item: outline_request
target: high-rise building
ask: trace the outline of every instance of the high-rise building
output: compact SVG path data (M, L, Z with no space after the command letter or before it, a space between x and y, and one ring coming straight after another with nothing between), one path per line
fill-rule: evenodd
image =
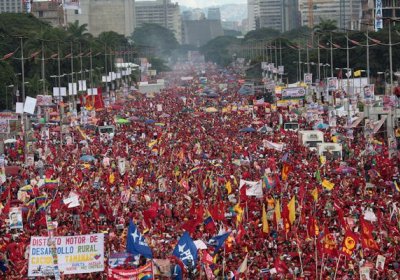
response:
M207 18L210 20L221 20L221 13L219 8L208 8L208 14Z
M158 24L174 32L175 35L178 42L182 42L182 24L179 6L177 3L171 3L171 0L159 0L155 1L135 1L135 22L137 27L139 27L145 23L153 23Z
M192 45L200 47L205 44L209 41L219 36L223 36L223 31L222 26L220 20L214 20L203 19L199 20L195 20L183 21L183 43Z
M248 0L248 23L249 31L252 30L262 28L269 28L277 30L281 32L285 32L298 27L299 25L299 21L298 0Z
M361 0L313 0L311 8L308 0L299 0L299 9L301 16L301 26L314 26L319 24L323 20L334 20L336 23L338 28L343 29L359 29L359 23L362 16L362 9ZM309 22L312 18L313 22Z
M23 2L24 1L18 0L1 0L0 3L0 13L20 13L24 11Z
M36 17L51 24L53 26L62 26L64 23L64 14L62 6L58 3L53 1L41 1L39 2L33 2L32 5L32 14Z
M80 0L80 10L67 10L67 15L66 17L68 22L73 22L78 21L80 25L84 24L88 24L88 32L96 36L103 32L112 31L127 36L131 36L134 30L135 24L135 4L134 0Z
M362 24L361 28L364 29L368 28L372 31L375 27L376 11L376 0L362 0L362 18L361 20ZM381 0L380 2L382 5L382 18L391 18L397 21L400 19L400 0ZM386 26L388 23L388 21L382 21L383 26Z

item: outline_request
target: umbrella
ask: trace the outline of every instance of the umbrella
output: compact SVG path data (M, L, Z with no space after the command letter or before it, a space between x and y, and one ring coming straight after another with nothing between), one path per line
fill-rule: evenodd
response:
M133 116L128 119L132 121L136 121L140 120L137 116Z
M205 111L209 113L214 113L219 111L214 107L208 107L208 109L207 107Z
M259 130L258 128L258 132L265 133L274 131L273 130L271 127L267 126L262 126Z
M220 96L218 94L214 92L210 92L207 96L207 97L211 98L215 98Z
M247 128L240 129L239 132L256 132L256 129L255 129L251 127L245 127Z
M161 126L161 127L165 126L165 123L155 123L156 126Z
M341 166L343 167L340 167L336 169L335 170L336 173L342 173L344 174L349 173L356 172L356 169L351 167L345 166Z
M116 123L119 124L126 124L130 123L130 121L126 119L120 118L121 119L117 119Z
M169 114L165 113L164 112L161 116L160 114L160 118L168 118L171 116Z
M324 123L320 123L316 125L314 125L313 129L325 129L329 128L329 125Z
M186 107L184 108L183 108L181 112L185 113L189 112L193 112L194 110L190 108Z
M15 139L6 139L5 141L4 139L4 144L9 144L17 142L17 140Z
M95 159L93 156L89 155L85 155L81 156L80 160L86 162L94 161Z
M145 122L145 124L152 124L156 122L156 121L151 119L147 119Z

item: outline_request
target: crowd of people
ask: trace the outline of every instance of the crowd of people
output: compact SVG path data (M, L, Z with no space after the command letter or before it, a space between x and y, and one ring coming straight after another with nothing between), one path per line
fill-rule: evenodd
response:
M5 151L5 165L20 167L17 174L7 175L0 188L1 194L0 274L7 279L27 279L28 257L30 236L47 236L46 213L58 224L54 235L68 236L104 232L106 259L112 252L125 252L128 225L132 219L143 234L156 259L169 259L181 235L187 231L193 240L207 241L219 234L230 232L220 251L211 246L201 251L193 269L186 269L183 279L253 279L362 279L362 268L369 268L368 279L398 279L400 274L400 194L399 171L400 161L397 155L390 157L382 133L365 138L362 125L355 127L351 138L347 136L346 117L338 117L337 126L323 129L325 142L337 142L343 145L343 158L328 155L324 157L300 143L297 131L283 130L283 124L295 120L302 130L312 130L316 122L310 120L306 108L282 108L263 102L255 102L252 96L238 94L240 76L231 69L224 70L208 63L201 68L187 65L170 74L168 87L158 94L120 93L114 105L92 112L93 125L81 124L80 128L69 126L70 141L61 143L57 126L48 128L48 133L42 133L43 127L36 127L32 133L37 141L30 146L35 156L32 166L25 163L24 142L20 139ZM8 220L11 207L23 208L23 229L10 229ZM262 180L262 196L249 196L239 182ZM65 275L63 279L106 279L106 271L101 273ZM114 137L105 137L96 132L95 125L115 125ZM62 202L73 192L79 195L79 207L68 208ZM328 123L328 111L324 107L317 113L321 122ZM350 233L356 237L354 246L346 247L346 240ZM45 204L28 204L36 197L46 197ZM200 93L210 87L218 96L211 97ZM248 265L244 271L238 270L246 257ZM182 75L194 77L181 85ZM204 261L203 255L212 256L212 262ZM207 81L199 82L199 76L207 76ZM263 127L271 128L264 133L257 131ZM119 165L121 160L125 161L124 168ZM130 120L119 124L118 119ZM85 154L89 160L81 160Z

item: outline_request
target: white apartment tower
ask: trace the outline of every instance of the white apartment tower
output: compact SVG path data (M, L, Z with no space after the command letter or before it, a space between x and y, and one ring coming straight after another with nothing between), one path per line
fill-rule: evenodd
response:
M22 0L1 0L0 3L0 13L19 13L23 12L23 4Z

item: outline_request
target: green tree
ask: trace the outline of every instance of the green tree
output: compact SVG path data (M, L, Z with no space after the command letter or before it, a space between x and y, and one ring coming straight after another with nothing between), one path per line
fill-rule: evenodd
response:
M146 48L150 47L156 50L156 55L161 57L166 56L170 56L173 50L177 49L179 46L179 44L175 37L174 33L170 30L159 25L155 24L144 24L142 27L136 28L132 36L133 41L137 46Z
M235 44L239 44L240 40L230 36L220 36L210 41L199 49L205 56L206 60L209 60L215 62L220 65L225 66L232 62L232 57L233 53L228 50Z

